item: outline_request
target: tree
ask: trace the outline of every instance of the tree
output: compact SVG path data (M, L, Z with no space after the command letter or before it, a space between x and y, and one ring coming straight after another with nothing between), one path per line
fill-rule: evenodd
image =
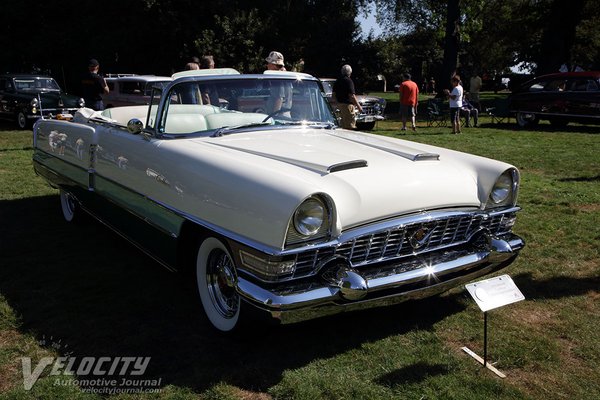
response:
M542 74L557 71L564 63L569 67L572 63L572 51L575 41L577 27L582 18L582 14L585 4L585 0L554 0L551 4L546 26L543 32L540 45L540 56L537 65L537 72Z

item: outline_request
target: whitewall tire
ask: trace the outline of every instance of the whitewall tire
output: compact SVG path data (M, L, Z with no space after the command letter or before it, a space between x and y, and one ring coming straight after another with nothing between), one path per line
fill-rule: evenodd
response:
M209 320L216 329L226 332L234 329L238 323L241 303L239 295L236 290L236 279L234 261L225 245L219 240L213 237L209 237L202 242L198 250L196 261L196 276L197 286L202 305Z
M64 219L68 222L72 222L77 219L79 212L78 206L76 201L71 194L60 189L60 197L61 207Z

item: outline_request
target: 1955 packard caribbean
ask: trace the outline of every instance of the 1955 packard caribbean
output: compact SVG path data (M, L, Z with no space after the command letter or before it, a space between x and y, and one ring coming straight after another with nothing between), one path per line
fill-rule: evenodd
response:
M170 269L194 268L201 304L212 325L226 332L236 327L248 304L284 323L298 321L347 310L382 305L436 294L509 265L525 243L511 231L515 221L519 174L516 168L506 163L436 147L338 128L318 80L308 75L288 72L242 75L230 69L179 72L165 88L155 87L150 105L112 108L99 113L84 108L78 111L72 121L41 120L34 126L34 170L59 190L64 219L72 222L81 211L91 214Z

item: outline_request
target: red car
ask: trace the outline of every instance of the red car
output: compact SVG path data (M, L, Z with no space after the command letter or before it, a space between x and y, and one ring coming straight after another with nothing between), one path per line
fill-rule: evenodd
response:
M570 122L577 122L587 124L600 124L600 72L571 72L550 74L538 77L525 83L509 97L509 110L515 114L517 122L521 127L533 126L541 120L549 120L553 125L564 126Z

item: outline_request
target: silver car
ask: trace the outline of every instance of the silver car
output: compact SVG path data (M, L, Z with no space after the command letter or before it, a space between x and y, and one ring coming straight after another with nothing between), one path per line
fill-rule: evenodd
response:
M107 75L106 80L110 92L102 98L106 108L137 105L145 105L149 104L153 86L158 86L164 88L167 84L171 82L172 78L167 76L142 75L126 74L118 74L114 75Z
M386 105L386 100L382 98L374 96L356 94L356 96L358 101L363 109L362 113L357 114L356 119L356 125L359 130L372 130L377 122L385 119L384 113ZM333 97L333 86L336 80L333 78L321 78L320 81L321 81L327 98L333 109L337 113L337 104Z

